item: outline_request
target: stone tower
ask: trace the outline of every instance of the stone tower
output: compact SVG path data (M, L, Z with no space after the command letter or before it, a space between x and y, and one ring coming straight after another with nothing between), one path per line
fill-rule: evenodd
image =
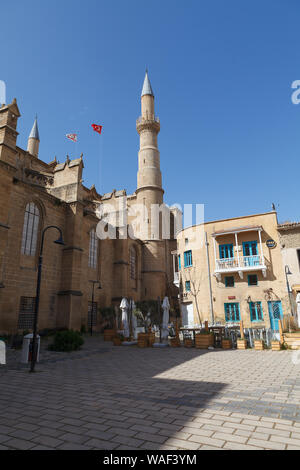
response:
M38 127L37 121L37 117L36 117L30 134L28 139L28 143L27 150L30 154L38 158L39 148L39 143L40 143Z
M151 225L151 209L153 204L161 205L163 202L162 178L160 168L160 154L158 149L157 138L160 128L160 123L159 118L155 116L154 101L154 97L147 70L146 72L141 97L141 115L137 121L137 130L140 136L140 147L138 161L137 188L137 202L145 207L141 238L147 240L161 238L161 236L157 237L156 227L152 225L156 223L153 220Z
M160 120L155 116L154 99L154 94L150 82L147 70L146 72L141 97L141 116L138 118L136 127L140 137L140 148L138 158L137 191L137 202L143 209L143 214L141 220L141 231L139 237L143 242L143 267L142 271L143 281L143 296L149 299L163 298L166 293L166 284L167 278L166 265L167 249L168 241L162 238L161 221L162 214L155 214L159 216L156 218L152 208L155 204L157 208L162 206L163 200L162 178L160 168L160 154L158 149L157 138L160 128Z

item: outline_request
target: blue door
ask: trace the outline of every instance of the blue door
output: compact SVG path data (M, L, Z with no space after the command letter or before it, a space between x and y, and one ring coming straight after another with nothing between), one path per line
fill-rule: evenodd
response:
M245 266L255 266L259 264L259 258L257 245L257 241L251 241L249 242L244 242L243 244L243 248L244 262Z
M279 319L283 317L281 301L269 301L268 304L269 313L271 329L274 331L279 331Z

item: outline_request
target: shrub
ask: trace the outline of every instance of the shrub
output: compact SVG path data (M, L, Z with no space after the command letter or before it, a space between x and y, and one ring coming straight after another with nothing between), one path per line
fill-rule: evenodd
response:
M55 333L53 344L49 345L49 349L53 351L64 352L68 352L72 351L79 350L82 345L83 345L84 341L80 333L76 331L72 330L66 330L68 331L63 331Z

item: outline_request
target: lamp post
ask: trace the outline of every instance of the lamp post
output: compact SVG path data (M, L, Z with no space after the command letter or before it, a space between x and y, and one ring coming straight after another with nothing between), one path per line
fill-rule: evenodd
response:
M290 270L288 265L285 265L285 269L286 281L288 294L290 307L290 314L292 314L293 316L293 307L291 299L290 290L289 281L287 276L292 274ZM290 323L290 315L289 315L288 319L289 323L289 332L291 332Z
M57 229L60 235L58 239L54 242L55 244L64 245L61 229L56 226L52 225L47 227L42 231L42 235L40 251L38 263L38 271L36 291L36 296L34 318L32 350L31 365L30 372L34 372L37 356L37 334L38 314L39 310L40 290L42 269L43 257L44 238L47 230L52 228Z
M98 284L98 289L100 290L102 289L100 281L91 280L88 282L92 283L92 299L91 316L91 326L90 331L91 337L93 334L93 319L94 301L94 289L96 284Z

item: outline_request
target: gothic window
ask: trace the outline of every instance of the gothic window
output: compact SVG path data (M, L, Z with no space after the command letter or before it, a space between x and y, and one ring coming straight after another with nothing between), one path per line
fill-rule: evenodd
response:
M94 229L90 231L90 236L89 255L89 259L88 266L91 268L96 269L97 267L97 262L98 244L98 240L97 235L95 229Z
M22 240L21 253L26 255L33 256L35 255L36 251L39 223L40 216L38 207L32 202L27 204L25 211L23 230Z
M132 280L136 280L137 276L137 261L136 250L133 246L130 250L130 277Z

